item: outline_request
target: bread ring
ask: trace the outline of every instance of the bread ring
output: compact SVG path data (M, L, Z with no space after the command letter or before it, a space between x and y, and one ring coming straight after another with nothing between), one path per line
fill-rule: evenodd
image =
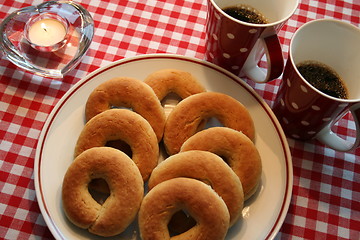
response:
M152 88L160 101L161 101L170 93L176 93L180 98L184 99L191 95L198 93L205 92L205 88L188 72L183 71L175 69L164 69L152 73L143 81L147 84Z
M167 225L172 215L176 212L186 209L197 222L197 225L186 232L176 236L176 239L181 240L197 239L198 240L220 240L225 238L229 225L229 214L226 206L224 202L209 186L202 182L194 179L186 178L176 178L162 182L155 187L144 197L140 208L138 220L139 224L141 238L144 240L169 240L170 236Z
M119 77L108 80L95 88L88 98L85 109L86 120L89 120L96 115L115 106L116 107L125 107L130 108L142 116L149 122L157 136L158 143L162 138L165 122L165 114L160 102L151 87L146 84L142 81L133 78L125 77Z
M179 153L171 156L157 166L152 173L148 183L149 190L150 190L160 183L169 179L180 177L184 177L193 178L204 182L211 186L215 191L224 201L230 213L230 226L232 226L240 217L243 208L244 198L242 185L238 177L226 163L217 155L206 151L193 150Z
M164 134L163 138L165 147L168 154L172 155L179 152L181 146L188 138L196 133L202 120L212 117L216 118L225 126L242 132L252 140L255 138L255 130L253 121L247 109L237 100L225 94L214 92L203 92L205 93L200 93L190 96L183 100L172 110L167 119L165 126Z
M144 181L147 181L153 169L158 164L159 150L159 145L155 134L149 123L142 117L138 114L127 109L111 109L103 112L90 119L85 125L77 141L74 153L75 157L87 149L94 147L98 147L105 146L108 141L118 140L122 140L130 146L132 153L132 159L138 167L140 171Z
M83 152L72 163L68 169L63 180L62 193L62 202L65 213L69 220L78 227L83 228L94 234L101 236L112 236L123 232L135 218L139 209L144 193L143 181L140 172L132 160L127 155L116 149L107 147L100 147L98 148L92 148ZM89 182L95 178L102 178L106 180L110 189L111 193L102 206L94 200L87 189Z
M260 154L252 141L241 132L225 127L212 127L199 132L192 136L186 141L184 143L181 148L181 152L192 150L200 150L212 152L222 157L226 161L236 174L240 178L244 192L245 200L249 199L256 191L261 178L262 166Z

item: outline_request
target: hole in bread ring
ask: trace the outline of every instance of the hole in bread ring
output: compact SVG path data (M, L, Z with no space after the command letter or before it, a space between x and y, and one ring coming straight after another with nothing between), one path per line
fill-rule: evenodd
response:
M101 205L104 203L109 196L110 194L110 190L108 185L105 179L101 178L93 178L88 185L88 190L89 192L96 202L97 202Z
M185 232L187 231L196 225L196 222L192 216L191 218L191 215L187 213L186 209L183 209L183 210L176 212L171 218L168 224L168 226L169 232L171 236L175 236Z
M88 121L98 114L109 109L113 109L123 107L129 108L138 113L148 121L152 127L157 137L158 141L162 139L165 122L165 114L160 102L151 87L143 82L137 79L126 77L117 77L104 82L95 88L91 93L88 98L85 109L86 120Z
M111 140L106 142L105 146L115 148L123 152L129 156L131 159L132 157L132 151L130 145L125 142L121 140Z
M175 93L170 93L164 97L161 101L161 105L163 106L166 118L167 118L170 113L174 108L182 99L182 98Z
M230 166L240 179L241 181L244 192L245 200L249 199L256 191L261 178L262 166L260 155L255 145L247 136L240 132L226 127L212 127L214 128L209 128L195 134L185 141L181 148L181 152L192 150L198 150L209 151L216 154L224 159L225 162Z
M232 226L237 220L241 216L244 200L242 185L239 178L234 172L220 157L213 153L207 151L193 150L191 151L182 152L171 156L161 163L154 169L148 182L149 191L151 192L154 187L160 183L173 178L181 177L185 177L199 180L212 187L217 194L223 199L230 213L230 226Z
M143 117L136 113L126 109L111 109L103 112L90 119L85 125L77 141L74 155L77 156L84 151L90 148L105 146L109 141L120 140L124 141L131 147L132 159L138 167L143 177L144 181L147 181L153 169L158 163L159 147L156 136L150 125Z
M186 98L194 94L205 92L206 90L195 77L193 77L191 73L175 69L161 69L163 70L156 71L147 76L144 82L150 86L154 91L161 103L164 108L165 113L166 118L172 110L181 100Z
M169 155L172 155L179 152L182 145L186 140L197 132L199 125L203 119L208 119L212 117L217 118L222 125L242 132L253 141L255 137L255 129L253 121L247 109L237 100L225 94L214 92L205 92L203 93L199 93L188 97L180 102L169 115L166 122L163 139L166 150Z
M100 236L112 236L123 232L131 223L135 218L143 198L144 192L142 176L133 161L125 154L118 150L107 147L95 147L85 151L76 158L68 168L63 180L62 193L62 200L63 208L68 219L78 227L86 229L90 232ZM108 184L111 193L102 205L96 202L92 197L87 189L87 187L91 180L97 178L105 179Z
M174 178L160 183L151 190L144 198L140 208L138 220L140 230L140 234L143 240L151 240L170 239L170 234L167 227L172 215L182 209L186 209L192 217L196 220L197 224L192 228L186 232L181 234L181 239L224 239L226 235L229 225L229 213L223 200L217 195L215 191L205 184L198 180L187 178Z
M160 101L162 101L168 94L173 93L177 94L182 100L194 94L203 92L207 91L205 89L195 77L193 77L191 73L175 69L161 69L163 70L156 71L147 76L144 82L150 86L154 91Z

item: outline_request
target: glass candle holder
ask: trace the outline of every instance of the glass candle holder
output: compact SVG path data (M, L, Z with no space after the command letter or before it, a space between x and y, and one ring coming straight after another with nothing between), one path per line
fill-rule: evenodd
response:
M7 58L14 64L23 69L42 76L53 78L61 78L78 64L87 51L93 38L94 30L94 22L89 12L80 5L72 1L62 1L50 1L34 6L26 7L12 13L4 19L0 26L0 49Z

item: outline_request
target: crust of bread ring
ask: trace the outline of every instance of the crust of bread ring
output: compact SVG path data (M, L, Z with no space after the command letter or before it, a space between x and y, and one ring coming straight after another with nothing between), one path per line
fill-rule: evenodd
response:
M209 151L218 155L225 159L228 164L240 179L243 187L245 200L249 199L256 191L261 180L262 166L261 158L257 148L251 140L247 136L240 132L226 127L212 127L199 132L189 138L181 147L181 152L192 150L198 150Z
M87 122L81 132L76 144L74 156L77 156L84 151L90 148L105 146L108 141L121 140L128 144L130 146L132 153L132 159L138 167L140 171L144 181L147 181L154 167L157 166L159 154L159 145L155 134L149 123L140 115L127 109L110 109L98 114Z
M206 151L194 150L192 151L182 152L169 157L158 165L153 171L148 183L149 190L150 190L160 183L167 180L178 177L185 177L199 180L211 186L218 195L223 199L226 204L230 214L230 227L240 218L243 207L244 195L242 185L239 178L234 172L220 157L213 153Z
M191 95L198 93L205 92L206 90L200 83L192 74L188 72L175 69L163 69L158 71L154 72L147 76L144 82L150 86L154 91L160 101L164 99L169 93L174 93L178 95L182 99L184 99Z
M127 155L116 149L106 147L90 148L78 156L68 168L63 180L62 191L62 203L65 213L70 221L80 228L88 229L89 232L101 236L114 236L124 231L134 220L140 207L144 194L144 187L142 177L138 169L132 160ZM94 200L87 189L89 182L95 178L102 178L106 180L110 189L111 193L102 206Z
M183 100L172 110L167 119L165 126L163 139L166 150L169 155L172 155L179 152L182 145L185 141L199 130L200 123L205 119L214 117L218 120L225 126L242 132L246 135L254 142L255 136L255 129L254 124L249 112L242 103L228 95L216 92L205 92L190 96Z
M191 239L204 240L224 240L229 226L229 214L226 206L223 200L206 184L198 180L187 178L175 178L163 182L154 187L144 198L140 208L138 220L140 230L140 234L143 240L169 240L170 237L167 225L174 213L184 209L197 221L197 224L186 232L176 236L176 240L187 240Z
M86 120L89 120L98 114L113 107L123 107L130 108L142 116L149 122L157 136L159 143L162 138L166 119L164 110L160 102L151 87L140 80L128 77L117 77L104 82L95 88L91 93L88 98L85 109Z

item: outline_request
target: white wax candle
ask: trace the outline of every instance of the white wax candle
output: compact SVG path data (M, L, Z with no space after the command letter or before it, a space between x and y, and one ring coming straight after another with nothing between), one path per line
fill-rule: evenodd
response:
M66 29L63 23L55 19L43 19L35 22L30 26L28 36L30 41L35 44L41 46L51 46L58 43L63 40L66 35Z

